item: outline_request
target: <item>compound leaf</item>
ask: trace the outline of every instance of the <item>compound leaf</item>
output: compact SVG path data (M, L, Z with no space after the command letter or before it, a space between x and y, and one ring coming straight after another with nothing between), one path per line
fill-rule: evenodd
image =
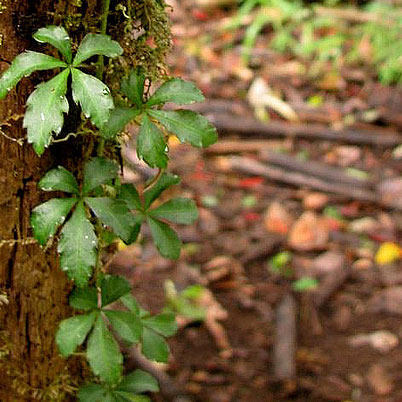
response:
M163 104L167 102L172 102L179 105L187 104L204 101L205 99L201 91L191 82L185 81L178 78L174 78L167 81L160 86L150 98L146 104L149 108L151 106Z
M79 195L79 189L77 181L73 175L67 170L63 166L58 166L58 167L47 172L43 178L39 181L38 186L41 190L46 191L62 191Z
M167 111L157 110L148 110L149 115L157 120L171 132L176 135L181 142L187 142L196 147L206 147L216 142L218 137L215 127L203 116L192 111L188 110Z
M121 186L119 198L125 201L129 209L131 210L136 209L141 211L142 207L138 191L137 190L134 186L134 185L130 183L131 184L124 184Z
M80 287L86 286L92 273L92 267L96 265L97 254L96 250L97 244L97 238L95 234L93 226L86 216L85 209L82 200L77 206L69 221L65 224L61 232L61 238L58 245L58 251L60 254L60 265L62 270L67 272L68 277L75 281L76 285Z
M118 276L108 276L103 279L101 284L101 288L102 304L103 307L117 300L123 296L129 294L131 287L129 283L125 278Z
M130 312L124 311L120 311L106 310L105 314L109 320L115 331L125 340L131 343L136 343L140 340L142 333L143 328L142 323L138 316Z
M109 119L110 111L114 107L113 100L108 87L101 81L95 77L84 73L77 69L74 68L71 70L72 74L72 90L73 98L76 104L80 104L83 112L86 117L91 119L92 123L99 128L103 126Z
M23 127L27 129L28 133L28 142L32 144L37 154L41 155L46 147L50 144L52 133L58 134L61 132L64 122L64 113L68 113L69 105L65 95L67 90L67 79L70 71L66 69L48 81L38 85L34 92L28 97L27 104L27 108L23 122Z
M159 388L158 384L155 378L147 372L138 369L125 376L122 381L116 389L122 391L134 393L138 394L146 392L158 392Z
M92 384L94 383L80 387L78 394L78 398L80 402L106 402L107 400L108 395L109 391L98 384ZM111 400L108 401L113 401L113 399Z
M152 237L157 248L161 255L167 258L172 259L178 259L180 255L181 246L181 242L177 235L177 233L165 223L163 222L148 216L147 219L150 229Z
M69 305L76 309L85 311L95 309L97 308L97 291L95 287L89 287L85 288L75 288L71 293L69 297Z
M159 362L167 363L169 354L169 348L166 342L161 336L151 329L144 327L143 331L142 348L142 352L148 359Z
M119 43L111 39L110 36L106 35L89 33L85 36L80 44L74 59L73 62L73 66L76 67L89 58L95 55L103 55L112 58L119 56L123 53L123 50Z
M130 74L127 78L122 80L121 88L122 92L127 96L129 100L139 108L142 108L143 102L143 96L145 80L145 75L138 70L132 70Z
M177 331L178 327L176 321L174 313L167 312L163 313L154 316L146 317L142 318L143 325L147 327L152 329L165 337L173 336Z
M42 245L45 245L48 239L54 235L58 227L64 222L66 217L77 200L73 198L64 199L54 198L34 208L31 215L31 225L33 229L35 239Z
M88 314L74 316L70 318L63 320L60 324L56 334L56 341L60 352L65 358L75 352L76 348L83 343L92 327L96 318L99 313L95 311Z
M99 315L88 341L87 352L87 359L95 375L99 376L101 380L111 385L119 382L122 374L122 368L123 358L118 345L114 338L107 328L105 323L101 315Z
M100 131L100 135L107 140L112 139L119 133L123 131L125 126L136 117L140 114L140 111L135 109L124 107L116 107L111 111L109 119L102 127Z
M175 175L164 173L157 182L157 183L145 191L144 192L144 206L147 210L154 200L158 198L161 193L169 187L180 183L180 178Z
M92 190L99 186L108 182L108 181L116 178L118 174L118 167L115 161L101 157L97 157L90 160L85 166L84 170L83 191L84 194L88 194Z
M45 55L45 54L32 51L26 51L16 56L8 69L3 74L0 79L0 99L3 99L7 94L24 76L28 76L33 72L37 70L45 70L60 67L67 67L66 63L51 56Z
M195 203L193 200L185 198L174 198L152 210L148 211L149 215L155 218L168 220L172 222L183 224L190 224L194 222L198 217L198 211Z
M40 29L33 35L34 39L41 43L48 43L57 48L64 57L67 63L71 63L72 59L71 43L67 31L63 27L51 25Z
M137 140L137 154L139 158L144 160L150 167L166 168L168 160L167 151L167 145L160 129L153 123L149 120L148 116L144 115L139 132Z

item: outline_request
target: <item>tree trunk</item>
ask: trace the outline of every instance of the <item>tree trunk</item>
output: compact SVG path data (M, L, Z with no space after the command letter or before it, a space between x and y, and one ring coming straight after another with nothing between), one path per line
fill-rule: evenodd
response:
M50 147L40 159L34 152L31 145L24 140L23 145L11 139L25 139L26 133L22 126L22 117L27 96L38 82L38 77L44 77L43 73L22 80L16 90L12 90L5 100L0 101L0 290L0 401L69 401L68 391L82 375L82 364L78 358L66 360L59 355L54 340L55 333L59 322L71 313L68 303L68 293L72 286L58 266L58 258L55 244L43 249L33 240L29 220L31 210L46 198L37 188L37 183L47 170L58 165L77 170L82 163L83 145L68 141ZM8 0L0 2L0 72L5 70L17 54L26 49L45 51L43 44L40 48L29 39L39 27L54 23L59 24L68 20L63 17L69 13L75 16L101 9L95 0L85 2L81 7L79 1L21 0ZM79 36L82 25L77 24L75 34Z

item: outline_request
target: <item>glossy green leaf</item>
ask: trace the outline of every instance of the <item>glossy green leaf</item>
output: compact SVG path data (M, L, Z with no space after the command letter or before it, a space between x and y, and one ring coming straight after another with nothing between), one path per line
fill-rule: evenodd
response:
M100 314L94 311L88 314L74 316L70 318L63 320L60 324L56 334L56 341L60 352L65 358L75 352L76 348L84 342L95 321L96 317Z
M106 225L110 226L117 235L125 242L129 242L135 222L133 217L124 201L105 197L93 198L89 197L85 199L86 202L98 218Z
M45 245L48 239L54 235L58 227L65 221L66 217L76 202L78 201L73 198L66 199L54 198L34 208L31 215L31 225L33 229L35 239L42 245Z
M109 391L100 385L98 384L89 384L79 388L78 395L78 400L81 402L107 402L108 395ZM111 402L110 399L108 400Z
M150 98L147 103L147 106L151 106L163 104L168 102L172 102L179 105L190 104L196 102L201 102L205 100L205 99L201 91L191 82L185 81L178 78L174 78L167 81L160 86Z
M89 287L85 288L75 288L71 293L69 297L69 302L70 306L76 309L86 311L98 308L97 307L97 291L95 287Z
M37 70L45 70L60 67L67 67L66 63L51 56L45 55L46 54L30 51L25 51L14 58L10 66L2 75L0 79L0 99L3 99L12 88L24 77L28 76L33 72Z
M123 53L123 50L119 43L111 39L110 36L99 34L90 33L85 36L80 44L76 54L73 61L73 66L76 67L89 58L95 55L103 55L112 58L119 56Z
M147 327L152 329L165 337L173 336L177 331L178 328L174 313L162 313L154 316L146 317L142 318L143 325Z
M177 235L177 233L165 223L151 217L147 217L147 221L149 225L152 237L157 248L161 255L167 258L172 259L178 259L180 255L181 246L181 242Z
M99 315L88 341L86 356L91 368L95 375L99 376L101 380L111 385L118 383L121 377L123 368L123 358L118 345L114 338L107 328L103 318Z
M111 111L109 119L102 127L100 131L100 135L105 139L114 139L117 134L123 131L126 125L140 114L140 111L131 108L123 107L116 107Z
M165 168L168 162L167 147L163 134L159 128L153 123L149 119L145 114L142 121L137 139L137 154L139 158L143 160L151 167Z
M136 209L141 211L142 207L138 191L137 190L134 186L134 185L130 183L131 184L124 184L121 186L119 198L125 201L127 205L130 210Z
M46 191L62 191L79 195L79 189L77 181L73 175L67 170L63 166L58 166L58 167L47 172L43 178L39 181L38 186L41 190Z
M195 203L193 200L185 198L174 198L170 200L154 209L149 211L149 215L155 218L161 219L165 219L176 223L185 224L192 224L198 217L198 211Z
M143 332L142 348L142 352L148 359L159 362L167 363L169 355L169 347L165 341L161 336L151 329L144 327Z
M58 244L58 251L60 254L60 265L62 270L65 271L70 279L74 280L77 286L82 287L87 285L92 273L92 268L96 265L97 253L97 238L93 226L86 216L85 209L81 200L77 206L69 221L65 224L61 232L61 238Z
M142 335L143 328L142 323L138 316L130 312L124 311L120 311L106 310L105 314L109 320L114 329L121 337L123 339L131 343L138 343Z
M41 43L48 43L58 49L68 63L71 63L72 59L71 43L67 31L63 27L51 25L40 29L33 35L34 39Z
M180 183L180 178L175 175L164 173L160 178L155 185L148 189L144 193L144 206L147 210L152 203L152 202L158 198L160 194L164 191L169 187Z
M103 307L117 300L123 296L127 295L131 291L131 287L129 283L125 278L118 276L108 276L103 279L101 284L101 288L102 304Z
M143 96L145 80L145 75L138 70L132 70L128 78L127 78L122 81L121 88L122 92L127 96L129 100L139 108L141 108L143 103Z
M111 180L116 178L118 174L118 166L116 162L112 160L101 157L97 157L92 159L85 165L84 169L83 192L85 194L87 194L94 189L99 186L106 183Z
M168 131L176 135L182 143L187 142L196 147L206 147L216 142L218 137L217 134L216 129L205 117L190 110L167 111L157 110L148 111L149 115L157 120L166 127Z
M72 90L73 98L76 104L80 104L83 112L86 117L91 119L92 123L99 128L103 126L108 121L110 114L110 110L114 108L113 100L108 87L101 81L95 77L84 73L77 69L71 69L72 75Z
M134 393L138 394L146 392L158 392L159 388L158 384L155 378L147 372L138 369L125 376L122 381L116 389L122 391Z
M37 154L41 155L46 147L50 144L52 133L58 134L61 132L64 122L64 113L68 113L69 105L65 95L67 90L67 79L70 71L66 69L50 80L37 86L34 92L28 97L27 104L27 108L23 122L23 127L27 129L28 133L28 142L32 144Z

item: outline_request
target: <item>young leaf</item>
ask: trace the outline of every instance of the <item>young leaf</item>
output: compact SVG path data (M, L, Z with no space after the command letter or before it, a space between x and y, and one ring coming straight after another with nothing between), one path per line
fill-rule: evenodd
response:
M170 228L167 224L151 217L148 217L147 220L150 228L151 234L155 244L161 255L167 258L172 259L178 259L180 255L181 246L181 242L174 230Z
M99 34L94 34L90 33L85 36L80 44L74 59L73 62L73 66L75 67L79 66L82 62L95 55L103 55L112 58L119 56L123 53L123 50L119 43L111 39L110 36Z
M160 178L157 183L148 189L144 193L144 208L147 210L154 200L158 198L161 193L169 187L180 183L180 179L178 176L164 173Z
M72 59L71 43L67 31L63 27L51 25L43 28L40 28L33 36L34 39L41 43L48 43L57 48L64 57L67 63L71 63Z
M149 211L149 215L155 218L161 219L165 219L176 223L185 224L192 224L198 217L198 211L195 203L193 200L185 198L174 198L161 205L154 209Z
M139 158L144 160L150 167L166 168L168 160L167 151L167 145L160 129L153 123L149 119L146 115L144 115L142 121L137 140L137 154Z
M205 100L205 99L201 91L191 82L185 81L178 78L174 78L167 81L160 86L150 98L146 104L149 108L151 106L163 104L167 102L171 102L175 103L179 105L188 104L196 102L201 102Z
M107 328L101 315L99 314L93 330L89 338L87 348L87 359L94 374L100 377L100 379L110 385L115 384L120 380L122 373L122 368L123 358L118 345L114 338Z
M100 314L95 311L88 314L74 316L70 318L63 320L60 324L56 334L56 341L60 352L65 358L75 352L76 348L83 343L92 327L96 318Z
M117 300L123 296L129 294L131 287L128 281L122 277L116 276L108 276L103 279L101 284L101 288L102 304L103 307Z
M109 120L110 110L114 108L113 100L108 87L101 81L95 77L84 73L77 69L74 68L71 70L72 74L72 90L73 98L76 104L80 104L83 112L86 117L91 119L91 123L100 128Z
M128 244L132 233L132 229L135 223L134 218L131 214L125 202L121 200L113 199L105 197L96 198L88 197L85 200L86 202L95 214L105 224L111 227L116 234L124 241Z
M138 191L136 189L133 184L129 183L131 184L124 184L121 186L119 198L125 201L129 209L132 210L136 209L138 210L142 210L142 207Z
M218 137L215 127L203 116L192 111L188 110L169 111L155 110L149 110L148 114L157 120L171 132L175 134L182 143L187 142L196 147L206 147L216 142Z
M89 287L85 288L75 288L72 292L69 297L69 302L70 306L76 309L86 311L98 308L97 307L97 291L95 287Z
M86 286L92 273L92 268L96 263L97 254L96 250L97 244L97 238L92 225L86 216L84 205L81 200L77 206L69 221L65 224L61 232L61 238L58 245L58 251L60 254L60 265L62 270L67 272L68 277L73 280L77 286L82 287Z
M41 155L46 147L50 144L52 133L58 134L61 132L64 122L64 117L63 113L67 113L69 109L69 104L65 96L67 89L67 79L70 71L66 69L50 80L37 86L36 90L28 97L27 104L27 108L23 122L23 127L27 129L28 133L28 142L32 144L37 154Z
M108 397L107 395L109 391L98 384L94 384L92 383L79 388L78 394L78 398L80 402L106 402ZM109 402L115 401L109 399Z
M167 344L161 336L151 329L144 327L143 331L142 348L142 352L148 359L159 362L167 363L169 354L169 348Z
M85 166L84 170L83 191L84 194L88 194L92 190L99 186L108 182L108 181L116 178L118 174L118 167L116 163L112 160L101 157L97 157L90 160Z
M48 239L54 235L58 227L64 222L66 217L77 200L73 198L65 199L54 198L34 208L31 215L31 225L33 229L35 239L42 245L45 245Z
M23 77L28 75L37 70L45 70L60 67L67 67L66 63L51 56L36 52L30 51L26 51L16 56L11 65L3 74L0 79L0 99L3 99L7 94Z
M162 313L154 316L146 317L142 318L143 325L147 327L152 329L165 337L168 337L174 335L178 329L174 313Z
M131 343L138 343L142 335L142 329L143 331L142 323L139 317L130 312L124 311L118 311L108 310L104 312L107 317L112 325L115 331L125 340Z
M109 119L102 127L100 131L100 135L105 139L109 140L115 138L116 135L124 130L124 127L131 121L140 114L140 111L131 108L123 107L116 107L111 111Z
M138 394L146 392L158 392L159 388L158 384L155 378L147 372L138 369L125 376L122 381L116 389L117 390L134 393Z
M145 80L145 75L138 70L132 70L128 78L127 78L122 81L121 88L122 92L127 96L129 100L139 108L142 108L143 102L143 96Z
M62 191L79 195L79 189L78 184L74 176L67 170L63 166L58 166L58 167L47 172L43 178L39 181L38 186L41 190L46 191Z

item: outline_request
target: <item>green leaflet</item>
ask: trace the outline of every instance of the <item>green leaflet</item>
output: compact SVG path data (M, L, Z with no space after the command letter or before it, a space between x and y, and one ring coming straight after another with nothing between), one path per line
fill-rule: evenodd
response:
M165 363L168 361L169 351L169 347L163 338L150 328L144 327L143 331L142 348L142 352L148 359L159 362Z
M67 63L71 63L72 59L71 43L67 32L63 27L51 25L40 29L33 35L34 39L41 43L48 43L57 48L64 57Z
M67 170L63 166L58 166L58 167L47 172L43 178L39 181L38 186L41 190L46 191L62 191L79 195L79 189L78 184L74 176Z
M122 81L121 88L122 91L134 105L141 109L143 105L143 96L145 80L145 75L138 70L132 70L130 74L127 78Z
M87 194L94 189L99 186L106 183L111 180L116 178L118 174L118 167L115 161L110 160L103 157L97 157L90 160L85 166L84 171L83 194Z
M52 133L58 134L61 132L64 122L64 117L63 113L67 113L69 109L69 105L65 96L67 89L67 79L70 71L66 69L48 81L40 84L36 89L29 97L27 101L27 108L23 122L23 127L27 129L28 133L28 142L33 144L34 149L38 155L43 154L44 150L50 143Z
M103 280L101 284L102 308L117 300L123 296L129 294L131 287L129 283L125 278L117 276L106 276Z
M75 68L71 68L72 76L72 92L75 103L80 104L83 112L86 117L91 119L92 123L100 129L109 119L110 111L114 107L113 100L108 87L101 81L95 77L84 73Z
M60 265L62 270L67 272L68 277L75 281L76 285L80 287L86 286L92 273L92 269L96 263L97 254L96 250L97 246L97 238L92 225L86 216L85 209L82 201L80 201L77 206L73 214L69 220L64 226L61 232L61 238L58 245L58 251L60 254Z
M187 142L196 147L206 147L216 142L218 137L215 127L203 116L192 111L188 110L169 111L155 110L149 110L148 114L157 120L171 132L177 136L181 142Z
M97 296L98 298L96 287L87 287L85 288L75 288L71 293L69 297L69 302L70 306L76 309L86 311L98 308L98 303Z
M195 203L193 200L185 198L174 198L161 205L154 209L149 211L148 214L154 218L165 219L175 223L186 224L192 224L198 217L198 211Z
M112 335L108 330L104 321L101 315L99 315L96 322L93 330L89 338L86 353L88 361L95 375L99 376L101 380L109 384L110 385L118 383L122 374L122 368L123 358L118 345Z
M175 175L164 173L160 178L157 183L148 189L144 193L144 209L148 209L151 204L159 197L159 195L169 187L180 183L180 178Z
M142 323L138 316L130 312L124 311L120 311L106 310L105 313L106 316L109 320L115 331L125 340L131 343L138 343L142 335L143 328Z
M160 129L153 123L149 119L147 115L144 115L142 121L137 140L137 154L139 158L144 160L150 167L166 168L168 160L167 151L167 145Z
M95 320L99 313L95 311L88 314L79 315L63 320L60 324L56 336L56 341L60 352L65 358L75 352L76 348L83 343L92 327Z
M174 335L178 329L174 313L166 312L156 315L142 318L143 325L154 330L164 337L168 337Z
M115 390L113 391L113 395L114 397L116 402L151 402L151 400L149 397L142 395L133 395L133 394L122 391Z
M73 198L64 199L54 198L34 208L31 215L31 225L33 229L35 239L42 245L45 245L48 239L54 235L58 227L65 221L66 217L77 200Z
M78 394L78 398L80 402L106 402L107 400L109 391L98 384L89 384L84 386L80 387Z
M148 373L144 371L138 369L125 376L122 381L118 386L116 390L138 394L145 392L158 392L159 388L158 384L154 377Z
M23 77L28 75L37 70L45 70L60 67L67 67L66 63L51 56L36 52L30 51L26 51L16 56L11 65L3 74L0 79L0 99L3 99L7 94Z
M119 43L111 39L110 36L100 34L96 34L88 33L84 38L80 44L74 59L73 62L73 66L76 67L89 58L95 55L103 55L112 58L119 56L123 53L123 50Z
M116 107L111 111L109 119L103 126L100 131L100 135L107 140L114 139L117 134L123 131L126 125L141 113L139 112L141 111L130 108L122 107Z
M130 183L131 184L124 184L121 186L119 198L125 201L129 209L132 210L136 209L138 210L142 210L142 205L140 199L139 194L134 185Z
M204 96L198 88L191 82L185 81L178 78L174 78L167 81L161 85L149 99L146 104L149 107L162 104L169 102L175 103L179 105L188 104L196 102L201 102L205 100Z

